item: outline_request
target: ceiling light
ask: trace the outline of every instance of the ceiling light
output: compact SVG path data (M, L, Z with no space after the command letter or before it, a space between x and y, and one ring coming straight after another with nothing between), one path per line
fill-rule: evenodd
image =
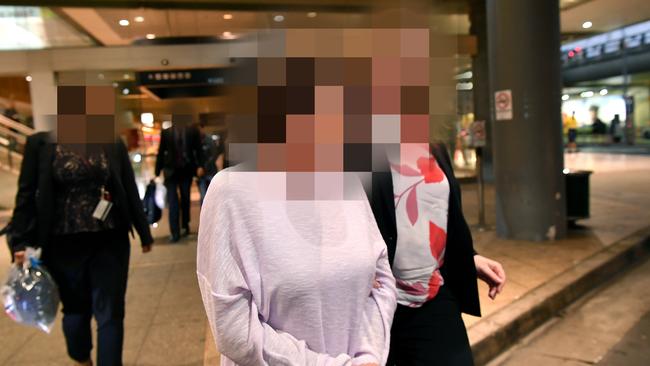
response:
M124 95L128 95L130 92L131 91L127 88L125 88L122 90L122 94Z
M582 26L583 29L588 29L592 27L593 25L594 24L590 21L587 21L583 23Z
M276 22L283 22L285 18L283 15L275 15L273 19Z
M562 97L562 100L565 101L570 99L570 96L568 94L564 94Z
M125 27L129 25L131 23L126 19L122 19L120 20L119 21L119 25Z
M232 33L228 31L224 31L222 34L222 37L227 39L231 39L235 37L233 35Z
M224 14L223 17L224 20L231 20L233 17L233 15L231 14Z
M152 40L156 38L155 34L151 33L147 34L146 35L146 39Z
M134 19L134 21L139 23L144 22L144 17L140 16L136 16Z
M141 113L140 120L142 124L148 127L153 127L154 119L153 113L147 112L145 113Z
M27 82L31 82L32 81L32 77L29 75L28 74L25 78L25 79Z
M608 90L606 89L601 89L599 93L602 97L603 96L608 94Z
M123 77L126 81L127 80L130 78L130 75L126 73L124 75L123 73Z
M307 15L307 17L312 18L316 17L317 15L317 13L315 12L308 12Z
M594 93L593 91L585 91L580 94L581 97L586 98L593 97Z

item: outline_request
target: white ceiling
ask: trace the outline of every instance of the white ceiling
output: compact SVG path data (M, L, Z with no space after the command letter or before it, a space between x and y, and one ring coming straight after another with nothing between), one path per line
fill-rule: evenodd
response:
M59 8L69 17L102 43L106 45L116 45L127 44L150 33L159 37L182 36L220 36L225 32L230 32L236 35L245 33L251 29L258 29L278 27L301 27L308 28L331 27L370 27L373 19L367 14L337 13L318 12L315 17L307 17L307 11L282 12L262 11L178 10L146 9L121 9ZM650 0L560 0L562 33L580 37L611 30L623 26L650 19ZM469 27L469 20L467 14L447 14L443 17L448 20L445 27L452 33L467 34ZM273 22L273 16L283 14L286 19L281 23ZM588 30L582 29L582 24L586 21L592 21L593 27ZM117 23L121 19L130 20L130 25L124 28ZM230 21L223 18L223 14L230 14L234 17ZM140 23L133 21L138 16L144 17L144 22Z
M580 33L584 32L599 33L609 31L627 25L650 19L650 0L591 0L589 1L583 1L577 5L569 7L561 12L561 28L563 33ZM591 29L587 30L582 29L582 24L586 21L590 21L594 24Z

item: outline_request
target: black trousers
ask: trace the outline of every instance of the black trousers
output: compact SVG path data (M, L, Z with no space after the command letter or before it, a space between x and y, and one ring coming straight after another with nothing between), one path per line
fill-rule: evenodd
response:
M193 176L189 171L180 171L182 172L177 172L171 177L165 179L165 186L167 190L167 199L169 207L169 225L172 236L179 237L180 233L179 220L180 220L182 227L188 229L190 220L190 193Z
M122 366L122 352L124 332L125 297L130 253L128 233L123 230L112 230L95 233L84 233L56 236L43 253L43 262L50 271L59 288L60 296L63 307L63 329L69 356L80 363L90 359L92 347L91 319L94 315L97 325L97 366Z
M457 302L449 290L442 286L436 297L419 308L414 308L398 305L391 330L391 343L387 366L473 366L473 358L466 331Z

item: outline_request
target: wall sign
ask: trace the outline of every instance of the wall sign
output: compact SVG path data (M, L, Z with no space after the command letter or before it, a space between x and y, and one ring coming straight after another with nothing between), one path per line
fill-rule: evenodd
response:
M512 93L509 89L495 92L495 108L496 120L512 120L513 113L512 108Z

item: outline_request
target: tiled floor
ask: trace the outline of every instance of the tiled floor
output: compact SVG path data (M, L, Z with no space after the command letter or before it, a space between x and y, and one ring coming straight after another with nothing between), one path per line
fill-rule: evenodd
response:
M594 170L591 181L591 218L581 222L583 229L571 232L567 239L554 242L539 243L499 240L493 231L474 231L476 249L482 254L502 261L508 273L508 283L504 292L494 302L487 298L485 285L480 285L483 313L486 315L498 310L555 275L570 268L576 262L631 233L650 224L650 193L650 157L578 153L566 158L566 165L573 169L585 168ZM142 255L137 244L133 245L127 302L124 360L127 365L218 365L218 353L208 330L195 275L196 235L176 244L166 244L167 230L164 222L154 232L158 244L150 254ZM0 319L0 365L69 365L59 323L50 335L14 324L3 315ZM470 184L462 186L464 210L470 225L477 223L476 186ZM6 273L10 266L7 250L0 250L0 273ZM488 186L486 212L494 212L494 190ZM469 327L481 319L466 316L466 322ZM198 218L198 205L193 206L193 217ZM488 224L494 224L494 215L487 215ZM192 222L194 233L198 223L196 219ZM4 239L0 239L0 247L4 248Z

